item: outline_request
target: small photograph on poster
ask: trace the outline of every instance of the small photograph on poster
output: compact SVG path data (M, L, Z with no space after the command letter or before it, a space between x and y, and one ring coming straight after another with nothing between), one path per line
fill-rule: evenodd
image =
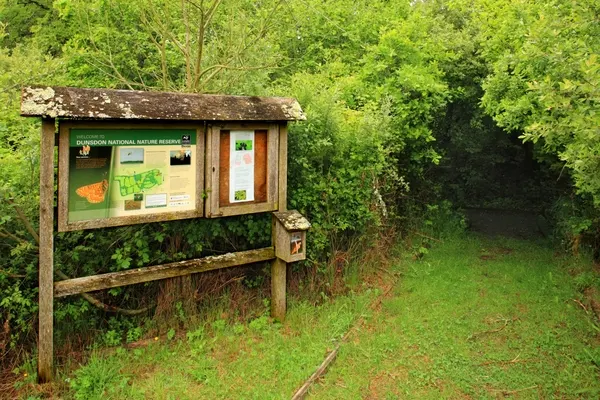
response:
M238 190L236 191L235 192L235 196L234 194L235 201L245 201L247 198L247 194L246 190Z
M120 148L120 164L144 164L144 148Z
M178 150L170 151L170 165L173 166L187 165L191 165L191 150L181 149L183 150Z
M141 193L135 193L134 196L134 201L140 201L140 203L143 199L143 194Z
M303 252L302 244L303 246L302 239L302 234L300 233L293 233L291 234L290 245L290 255L299 254Z
M247 165L252 165L253 163L253 157L252 153L245 153L242 158L244 164Z
M235 151L249 151L253 149L253 141L251 140L236 140L235 143Z
M142 205L142 201L130 200L125 200L124 205L124 209L125 211L140 210Z

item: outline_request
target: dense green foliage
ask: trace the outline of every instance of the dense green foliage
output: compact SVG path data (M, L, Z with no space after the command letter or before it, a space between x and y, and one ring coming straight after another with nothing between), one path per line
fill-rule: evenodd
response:
M37 228L39 123L19 117L19 86L30 83L213 93L296 96L309 118L290 127L288 205L305 214L314 225L309 237L307 265L324 270L333 254L359 240L368 244L370 231L384 224L407 230L409 217L430 212L442 197L460 206L508 207L540 210L552 206L564 235L577 244L600 237L600 144L598 98L600 36L597 7L592 3L568 2L460 0L410 2L318 0L284 1L215 0L211 1L125 0L0 0L0 260L0 325L9 327L0 335L0 346L7 348L33 339L37 306L37 247L27 225ZM270 241L268 215L206 221L200 220L62 234L56 239L56 268L70 277L120 270L227 251L257 247ZM96 308L83 299L73 298L57 302L56 323L76 330L100 325L116 332L133 324ZM161 288L155 284L107 291L98 295L107 304L132 309L154 305Z

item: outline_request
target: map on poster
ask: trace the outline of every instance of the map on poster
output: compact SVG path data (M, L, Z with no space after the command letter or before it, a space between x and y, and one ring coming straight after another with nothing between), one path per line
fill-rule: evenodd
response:
M191 129L77 129L70 130L69 143L69 179L68 222L119 217L196 210L196 156L204 157L196 153L196 131Z

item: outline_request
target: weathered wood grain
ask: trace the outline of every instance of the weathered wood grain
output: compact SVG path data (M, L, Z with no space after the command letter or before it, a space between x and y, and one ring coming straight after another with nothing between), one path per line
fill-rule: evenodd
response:
M273 213L274 217L278 219L279 221L287 231L303 231L308 230L311 226L310 222L296 210L291 210L287 211L282 211Z
M38 379L39 383L51 382L53 373L53 274L54 270L53 257L53 222L54 214L53 210L54 200L54 155L55 133L55 119L42 119L42 125L40 149L41 153L40 162L40 194L39 263L39 327L38 350Z
M271 316L276 319L283 321L286 315L287 263L280 258L276 258L271 265ZM279 132L278 183L278 211L282 212L287 210L287 127L281 124ZM275 246L276 240L275 217L273 217L272 228L272 242Z
M271 268L271 317L277 320L281 321L285 320L287 306L286 305L287 268L287 264L283 259L276 258L272 261Z
M279 124L272 124L269 126L268 139L268 153L267 157L268 169L268 179L267 183L268 197L267 196L268 201L273 203L275 211L278 207L278 181L279 173L278 169L279 141Z
M277 205L274 203L267 202L263 203L240 203L243 205L231 206L219 208L218 216L223 217L239 215L251 214L256 213L267 212L275 210Z
M54 284L54 297L61 297L81 293L158 280L213 270L272 260L275 256L273 246L261 249L239 252L184 261L130 270L59 281Z
M210 194L211 210L207 217L216 217L221 216L219 208L219 194L220 168L218 167L220 160L220 128L213 126L211 139L211 153L210 157L211 163L209 168L212 170L210 185L206 183L208 191L210 189Z
M305 120L306 118L298 102L291 98L235 96L136 91L124 90L35 86L27 86L22 89L21 116L37 116L55 118L65 118L88 119L171 120L241 121L286 121Z
M68 219L69 183L69 136L70 126L67 122L59 125L58 142L58 176L60 177L57 181L58 190L57 197L58 212L57 225L59 232L64 232L69 230Z
M287 186L288 154L288 129L286 124L280 124L279 137L279 145L278 170L278 178L279 182L278 187L278 211L282 212L287 210Z

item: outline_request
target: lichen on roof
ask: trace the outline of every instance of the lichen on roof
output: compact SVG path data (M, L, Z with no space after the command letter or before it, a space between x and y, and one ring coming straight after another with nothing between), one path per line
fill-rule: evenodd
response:
M296 210L289 210L291 211L275 212L273 214L277 219L284 227L288 231L304 231L308 230L311 226L310 222Z
M306 119L298 102L294 98L216 95L107 89L62 87L30 86L22 89L21 116L73 119L90 119L94 120L111 119L161 120L232 121L293 121Z

